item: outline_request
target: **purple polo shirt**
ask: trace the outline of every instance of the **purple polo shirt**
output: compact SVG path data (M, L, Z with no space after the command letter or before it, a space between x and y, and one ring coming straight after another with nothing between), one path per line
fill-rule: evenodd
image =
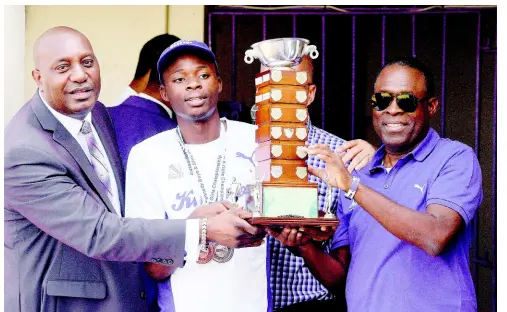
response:
M382 167L382 160L385 153L384 145L377 151L370 165L353 174L360 178L362 183L401 205L425 213L429 204L440 204L459 212L465 224L439 256L433 257L417 247L401 240L389 232L368 213L353 201L346 199L341 191L337 212L341 222L333 238L332 250L345 245L350 245L351 260L346 283L346 296L349 312L388 312L477 311L475 292L468 265L468 256L471 231L471 221L482 200L482 176L477 157L471 148L459 142L441 138L431 127L426 137L411 153L399 160L389 173Z
M129 153L133 146L161 132L175 128L177 124L176 120L171 118L165 109L155 102L139 96L134 95L129 97L120 105L108 108L108 110L114 126L120 154L124 168L126 168Z

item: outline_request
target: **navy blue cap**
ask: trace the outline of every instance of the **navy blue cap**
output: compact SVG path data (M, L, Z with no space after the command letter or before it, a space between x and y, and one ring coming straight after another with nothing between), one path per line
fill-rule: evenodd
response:
M219 75L218 67L214 53L210 49L205 43L199 41L191 40L179 40L171 45L163 51L157 63L157 68L159 76L159 79L162 85L162 79L163 71L168 67L175 61L177 57L188 54L200 56L203 56L213 62L214 62L217 74Z

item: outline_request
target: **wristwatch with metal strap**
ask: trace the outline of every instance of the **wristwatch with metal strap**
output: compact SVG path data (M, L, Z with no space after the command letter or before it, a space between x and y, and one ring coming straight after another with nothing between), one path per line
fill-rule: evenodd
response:
M353 178L350 189L344 194L345 198L352 200L356 192L360 182L360 179L357 177L353 177Z

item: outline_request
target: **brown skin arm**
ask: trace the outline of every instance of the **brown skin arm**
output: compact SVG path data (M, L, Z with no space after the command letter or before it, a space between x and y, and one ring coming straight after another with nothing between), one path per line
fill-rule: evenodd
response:
M397 237L421 249L432 256L437 256L444 251L445 247L462 226L463 221L460 215L455 211L442 205L436 204L429 205L426 212L421 212L410 209L396 203L384 196L365 186L360 184L354 198L356 202L383 226L387 230Z
M338 295L344 295L346 275L350 261L350 252L348 246L341 247L333 250L328 254L311 239L317 234L312 232L321 232L320 235L329 237L333 235L334 230L320 231L308 228L300 228L299 230L294 228L286 228L282 229L267 229L268 233L286 247L294 254L303 258L311 273L329 290Z
M303 246L297 247L298 253L304 260L310 271L324 286L335 294L339 295L343 295L345 288L345 284L348 268L350 261L350 252L348 246L341 247L333 250L328 255L321 247L316 246L313 242Z
M354 200L387 230L400 239L409 243L421 249L432 256L436 256L443 252L446 246L464 223L461 217L456 211L442 205L434 204L429 205L426 212L416 211L396 203L388 198L360 183L355 195ZM326 170L321 169L309 166L309 172L322 179L326 178L325 171L327 171L329 184L346 192L350 188L352 181L352 176L345 167L341 158L332 152L327 145L318 144L309 148L308 153L315 155L320 159L326 161Z

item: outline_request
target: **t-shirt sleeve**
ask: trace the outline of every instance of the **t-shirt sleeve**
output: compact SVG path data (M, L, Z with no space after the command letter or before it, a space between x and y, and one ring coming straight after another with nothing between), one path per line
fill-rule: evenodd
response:
M349 238L348 231L349 221L351 213L345 213L343 208L341 195L341 191L338 197L337 204L336 215L340 222L332 239L331 244L330 250L333 250L343 246L349 245Z
M152 164L148 158L150 154L144 150L142 145L137 145L131 150L126 169L126 182L125 205L125 216L132 218L161 219L166 218L163 203L153 184L156 183L150 173L150 164Z
M434 204L439 204L454 210L459 213L468 226L473 217L482 200L482 175L478 160L475 154L471 148L465 147L457 151L446 163L435 180L428 189L427 201L427 205Z
M154 177L157 171L159 163L149 156L153 154L148 146L142 143L137 145L131 150L127 165L126 174L125 216L132 218L159 219L168 219L160 189L154 186L157 182ZM200 232L198 219L186 220L184 249L186 254L185 261L195 262L199 255L199 234Z

